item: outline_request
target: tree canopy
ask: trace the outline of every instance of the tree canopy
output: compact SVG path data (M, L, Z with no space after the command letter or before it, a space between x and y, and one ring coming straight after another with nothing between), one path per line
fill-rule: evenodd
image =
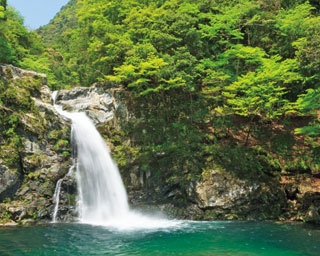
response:
M214 155L214 161L223 164L226 158L219 153L229 137L233 138L228 145L246 146L241 150L246 154L253 153L261 157L261 152L267 152L270 161L280 147L268 140L263 147L257 147L254 139L260 139L261 131L271 125L289 130L290 136L301 134L310 136L313 142L307 145L315 155L299 157L319 158L319 126L320 22L318 1L292 0L259 0L228 1L164 0L112 0L108 1L88 0L71 0L50 23L37 31L45 44L45 48L39 43L38 36L23 27L21 18L12 10L0 10L1 26L0 42L1 46L1 61L13 63L48 73L50 84L53 89L77 85L88 86L95 82L124 88L128 94L128 106L134 117L124 128L134 143L136 157L147 165L164 169L201 169L209 155ZM306 164L301 162L300 167L319 169L319 161ZM274 168L291 169L278 161ZM296 118L310 121L293 125ZM236 150L227 153L239 154Z

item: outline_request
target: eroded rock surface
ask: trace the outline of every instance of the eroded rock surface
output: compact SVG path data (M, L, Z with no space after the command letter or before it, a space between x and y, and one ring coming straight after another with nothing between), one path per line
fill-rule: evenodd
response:
M0 214L2 222L17 223L29 222L38 219L50 219L52 204L52 197L57 180L67 174L70 164L70 123L59 116L53 106L51 100L51 92L47 85L46 75L30 71L26 71L10 65L2 65L0 69L0 80L4 87L4 92L6 96L0 109L1 115L1 125L0 144L1 148L0 161L0 199L1 203Z
M211 214L213 218L224 219L251 219L277 218L281 213L286 204L286 199L284 191L279 187L279 183L275 182L268 182L245 180L236 177L230 173L224 172L217 170L213 170L203 174L199 182L197 182L195 190L195 199L199 207L205 211L205 216L209 218Z
M60 90L57 94L56 99L56 103L62 106L64 110L72 112L86 112L96 125L104 123L114 118L114 112L117 107L116 99L109 93L97 84L91 87L77 87L70 90Z

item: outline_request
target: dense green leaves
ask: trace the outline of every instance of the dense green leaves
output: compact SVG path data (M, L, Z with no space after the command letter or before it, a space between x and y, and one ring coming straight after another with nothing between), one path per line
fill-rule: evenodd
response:
M205 162L203 157L207 154L205 143L213 143L238 131L245 131L245 146L267 124L276 123L280 126L285 124L292 116L313 115L312 134L308 127L295 130L300 133L307 131L310 135L315 134L318 126L316 118L318 108L319 62L318 46L320 42L319 18L316 11L317 5L302 1L255 1L251 0L239 1L201 1L159 0L155 1L113 0L106 2L95 0L70 1L52 23L39 30L57 57L50 59L51 67L57 67L55 74L58 83L73 83L88 85L96 81L102 81L123 86L129 93L127 105L135 118L129 121L125 129L137 148L137 158L147 166L146 161L154 168L199 168ZM48 28L55 30L58 26L52 26L58 20L61 28L55 38L43 32ZM248 123L234 123L237 116L245 119ZM193 148L199 153L192 156ZM180 161L175 160L179 154Z
M297 134L307 134L311 136L319 136L320 134L320 94L319 85L317 89L308 89L306 94L301 95L297 102L302 111L317 117L316 118L309 126L307 126L301 128L297 128L296 131Z
M51 73L48 67L48 60L43 54L45 51L42 43L40 37L36 33L32 31L28 31L26 27L24 27L23 22L23 18L12 8L11 7L4 9L3 7L3 12L6 18L2 20L0 19L0 64L13 64L28 69L32 69L36 71L42 72L46 72L49 77Z
M223 157L215 152L225 144L231 147L235 144L240 145L239 149L249 152L248 159L265 159L256 164L257 169L267 168L266 158L270 159L279 153L282 157L302 145L288 147L286 152L264 146L273 144L269 141L262 141L258 151L252 141L260 141L260 132L274 126L286 133L295 133L319 136L319 130L320 30L319 5L314 1L295 0L291 1L247 0L217 1L175 0L112 0L108 1L90 0L71 0L49 24L39 29L38 33L47 45L45 49L36 35L23 27L21 18L12 11L0 10L0 19L5 14L6 20L0 20L0 60L47 73L51 88L79 85L87 86L97 82L124 88L126 92L126 103L133 117L122 127L132 142L127 152L135 152L134 160L146 170L150 168L163 171L188 169L199 173L205 164L212 161L220 163L222 159L238 159L239 152L235 150ZM311 122L300 121L298 126L293 123L294 118ZM292 153L298 160L302 153ZM311 151L319 146L308 145ZM258 156L266 151L267 157Z
M262 65L254 71L250 71L244 75L240 76L235 82L225 87L225 92L222 93L227 99L226 104L237 114L247 116L252 115L256 115L260 117L264 120L271 120L279 116L284 116L285 112L290 110L288 105L289 101L285 97L286 92L290 89L285 87L295 82L301 80L301 76L295 71L297 67L296 61L288 59L281 62L277 56L270 59L261 59Z

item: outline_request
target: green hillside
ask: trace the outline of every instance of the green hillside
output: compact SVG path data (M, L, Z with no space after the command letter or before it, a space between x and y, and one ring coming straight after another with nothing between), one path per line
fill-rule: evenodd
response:
M319 144L316 137L319 133L319 121L317 117L319 106L319 52L318 47L320 40L319 3L299 0L293 1L191 1L141 1L127 0L106 2L90 0L86 1L71 1L50 24L40 29L40 33L54 57L49 61L59 87L66 85L90 85L96 81L115 86L123 86L129 94L128 105L136 118L128 123L125 129L134 142L135 157L146 165L151 165L153 170L158 168L168 170L200 169L210 161L231 167L230 159L249 159L243 168L247 171L266 171L265 164L273 170L319 171ZM307 140L293 134L313 135ZM306 145L309 150L302 150Z

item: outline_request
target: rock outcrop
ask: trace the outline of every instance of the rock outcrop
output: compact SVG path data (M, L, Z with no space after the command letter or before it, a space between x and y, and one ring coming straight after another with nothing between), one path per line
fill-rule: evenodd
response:
M286 197L284 192L276 181L270 182L243 180L228 173L214 170L203 174L201 180L196 184L195 191L195 200L200 208L203 209L206 218L225 219L264 219L268 218L275 219L281 215L282 211L286 204Z
M0 80L3 86L0 110L1 114L1 125L0 144L1 148L0 159L0 199L1 203L0 216L3 222L23 223L39 219L51 219L52 197L57 180L67 174L70 164L70 145L69 141L70 133L70 123L59 116L53 106L51 100L51 92L47 85L47 80L44 74L23 70L10 65L2 65L0 69Z
M284 218L294 221L302 221L316 224L320 224L320 177L316 175L308 174L298 174L296 175L283 175L281 181L282 186L286 194L288 206L284 215Z
M98 84L96 84L90 87L77 87L70 90L60 90L57 94L56 99L56 103L62 106L64 110L71 112L85 112L93 121L97 125L106 123L114 118L114 112L117 107L117 103L115 100L115 98Z
M309 174L283 175L280 180L276 177L265 177L264 179L244 178L237 177L231 172L219 170L206 171L199 177L188 183L184 183L178 179L172 182L168 183L161 182L157 183L153 180L153 184L149 184L148 188L133 190L129 191L129 198L134 206L147 211L161 211L169 216L177 218L201 220L279 220L301 221L316 224L320 224L320 181L319 177ZM148 178L152 179L152 175Z
M143 193L138 196L131 195L132 201L140 207L159 210L172 217L176 217L185 219L204 220L246 220L250 219L254 220L277 219L283 214L287 204L286 195L279 182L275 179L267 181L258 180L242 179L229 172L220 170L211 170L203 172L201 176L188 183L184 183L178 180L169 184L162 184L157 188L153 188L154 193L149 192ZM147 208L142 201L146 201L150 204Z
M19 173L9 169L6 165L3 164L3 161L0 161L0 201L2 201L14 194L17 189L18 189L21 182L21 178Z

